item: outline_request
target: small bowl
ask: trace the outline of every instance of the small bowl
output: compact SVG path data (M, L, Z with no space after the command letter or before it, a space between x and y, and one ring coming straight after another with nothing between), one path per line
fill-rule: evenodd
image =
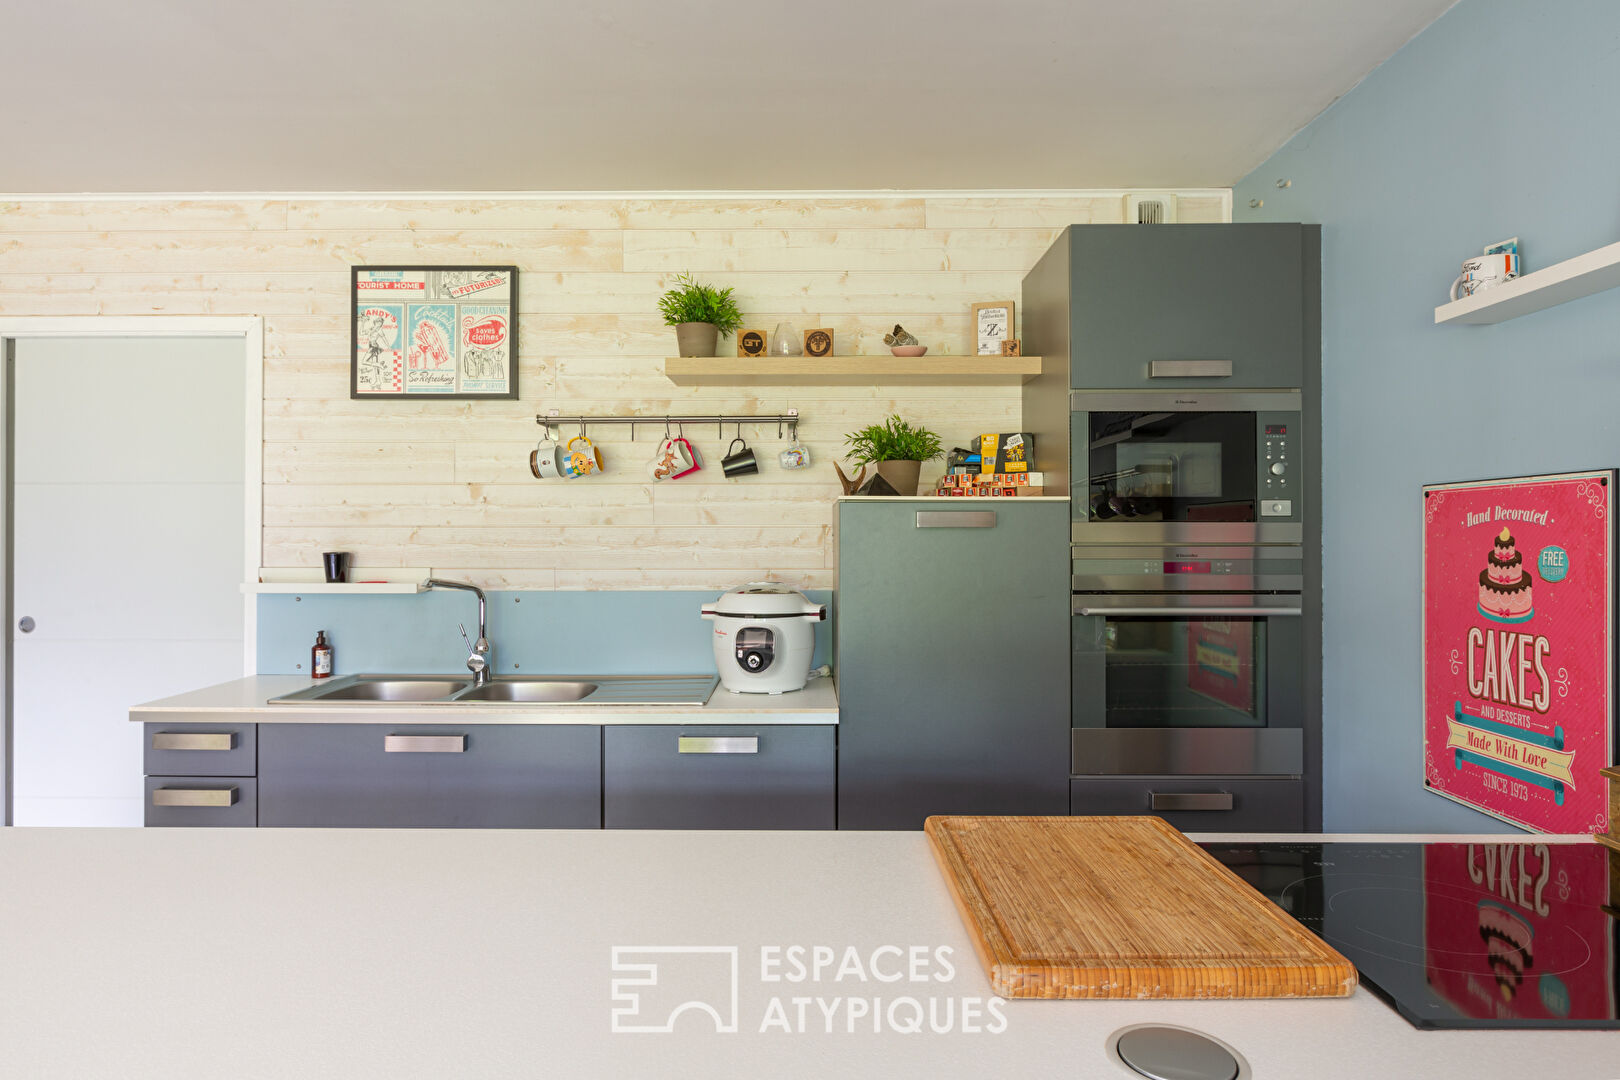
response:
M923 345L908 345L906 346L890 346L891 354L898 357L921 357L927 352L927 346Z

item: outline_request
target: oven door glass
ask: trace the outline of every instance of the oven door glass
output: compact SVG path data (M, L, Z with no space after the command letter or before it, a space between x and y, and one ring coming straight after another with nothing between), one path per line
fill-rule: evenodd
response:
M1141 728L1258 728L1299 726L1300 619L1294 616L1164 615L1078 615L1074 620L1073 722L1076 727Z
M1256 416L1255 412L1092 411L1075 414L1075 441L1086 445L1087 483L1085 498L1088 520L1098 522L1253 522L1257 520Z

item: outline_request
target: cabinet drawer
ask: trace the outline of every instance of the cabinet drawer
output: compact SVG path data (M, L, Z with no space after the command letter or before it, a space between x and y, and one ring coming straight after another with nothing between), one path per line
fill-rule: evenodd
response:
M150 723L143 725L144 773L150 776L254 776L257 770L257 744L255 723L226 723L164 724Z
M146 776L145 781L144 822L147 827L254 827L257 823L257 781L250 777Z
M1304 782L1290 779L1155 778L1091 778L1071 780L1070 813L1074 815L1152 814L1161 817L1184 832L1304 832Z
M498 725L408 726L263 724L259 741L260 821L263 826L382 827L599 828L601 823L601 730L593 725L542 726Z
M828 829L835 827L836 729L832 726L686 727L662 726L610 726L604 729L604 824L611 828Z

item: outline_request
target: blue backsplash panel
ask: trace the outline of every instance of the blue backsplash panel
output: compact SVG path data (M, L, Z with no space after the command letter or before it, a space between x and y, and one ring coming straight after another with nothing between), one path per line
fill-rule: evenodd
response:
M700 609L719 595L711 591L508 591L488 593L489 634L494 646L497 674L711 674L716 670L711 645L711 624L700 617ZM415 595L262 595L258 601L258 671L262 674L308 674L316 631L325 630L335 654L334 673L456 673L465 670L466 651L456 624L465 624L469 636L476 636L477 598L464 591L437 590ZM806 594L815 602L829 605L829 621L818 624L814 666L830 662L832 590L809 590Z

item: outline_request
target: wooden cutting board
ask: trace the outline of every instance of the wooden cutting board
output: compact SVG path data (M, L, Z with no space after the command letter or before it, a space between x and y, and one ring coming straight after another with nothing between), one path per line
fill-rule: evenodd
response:
M929 817L924 828L995 992L1002 997L1120 999L1326 997L1351 995L1357 982L1353 965L1163 820L1155 817L961 817Z

